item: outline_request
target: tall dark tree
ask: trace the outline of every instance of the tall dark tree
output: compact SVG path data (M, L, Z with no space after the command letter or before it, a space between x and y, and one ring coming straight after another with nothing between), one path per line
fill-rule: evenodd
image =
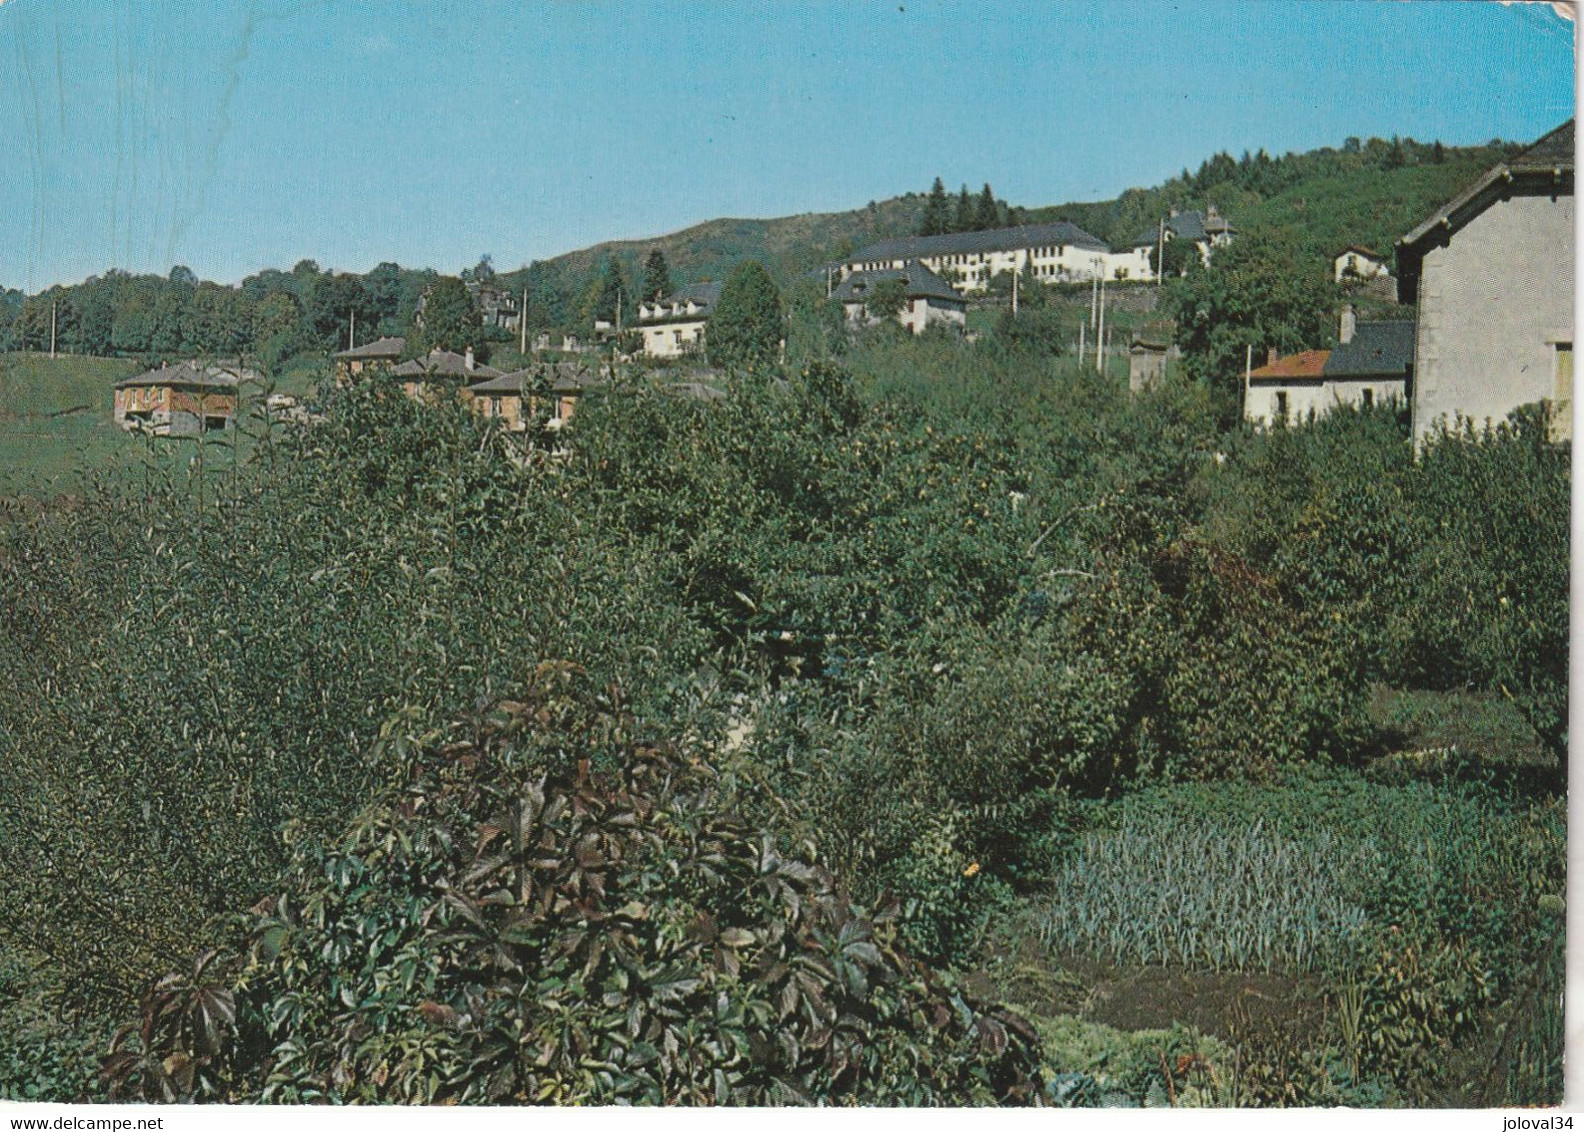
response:
M602 321L616 323L618 310L631 306L635 296L618 259L613 255L607 254L601 269L590 282L584 296L582 313L585 321L591 323Z
M923 236L931 236L945 233L950 231L949 202L941 177L936 177L926 200L918 235Z
M785 315L779 291L761 263L750 260L738 265L726 282L706 329L707 352L711 364L725 368L761 369L772 365L777 361L785 334Z
M974 229L982 231L996 228L999 224L999 210L990 185L986 183L983 187L978 199L974 220Z
M961 188L957 199L955 211L951 227L951 232L966 232L974 229L975 213L973 199L965 183Z
M348 274L319 276L311 290L307 310L314 331L326 345L339 349L348 348L348 338L351 316L355 313L359 327L359 343L372 339L378 319L377 310L361 277Z
M664 253L657 247L649 253L645 265L642 298L646 300L658 300L669 294L673 287L668 265Z
M457 277L441 277L428 289L423 306L420 348L461 351L474 343L479 327L479 317L471 295L463 282Z

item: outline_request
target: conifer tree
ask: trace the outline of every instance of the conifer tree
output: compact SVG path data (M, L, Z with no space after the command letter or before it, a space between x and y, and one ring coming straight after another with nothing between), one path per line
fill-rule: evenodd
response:
M919 236L930 236L942 234L949 230L948 201L942 179L937 176L926 199L925 208L919 230Z

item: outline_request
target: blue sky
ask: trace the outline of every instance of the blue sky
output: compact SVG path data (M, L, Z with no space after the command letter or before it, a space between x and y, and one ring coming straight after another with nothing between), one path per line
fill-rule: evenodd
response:
M1067 0L1061 3L485 3L307 3L156 0L0 0L0 284L34 290L115 267L163 272L178 261L222 282L308 257L340 270L364 271L383 259L455 272L488 252L503 269L609 238L655 235L716 216L768 216L845 209L944 179L949 186L990 181L999 197L1028 206L1110 197L1131 186L1154 184L1222 149L1300 150L1378 134L1460 143L1534 138L1569 117L1575 104L1571 25L1540 4L1258 0Z

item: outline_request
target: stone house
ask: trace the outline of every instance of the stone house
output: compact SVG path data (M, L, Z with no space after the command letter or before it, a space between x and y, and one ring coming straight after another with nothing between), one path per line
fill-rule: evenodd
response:
M117 383L114 387L113 416L117 426L129 431L145 431L162 436L190 437L231 426L237 413L239 383L243 380L257 380L252 371L188 361L155 369Z
M1396 242L1399 301L1417 303L1416 355L1411 396L1412 430L1416 445L1441 422L1453 422L1460 416L1478 423L1499 422L1520 405L1546 400L1553 408L1553 440L1571 439L1572 369L1575 253L1574 244L1574 123L1571 119L1510 160L1500 163Z
M952 283L962 295L987 291L991 278L1004 272L1029 273L1038 281L1049 283L1107 279L1148 278L1149 257L1135 249L1114 252L1098 237L1065 220L1053 223L921 237L905 237L880 241L855 252L839 266L843 278L860 271L901 270L914 260Z
M399 381L404 392L410 397L421 400L445 390L458 391L480 380L502 376L502 371L477 362L470 346L463 354L437 349L420 359L413 359L391 368L388 373Z
M685 286L664 299L644 301L639 307L639 326L643 351L647 356L659 358L677 357L702 350L707 321L719 299L722 285L716 281Z
M599 380L580 365L562 363L549 366L539 366L499 375L466 387L462 396L481 420L498 422L506 431L517 432L526 430L529 419L538 408L540 396L549 398L549 417L545 426L550 429L560 429L571 419L585 391Z
M1354 245L1343 249L1333 257L1333 279L1336 284L1363 281L1390 274L1385 257L1369 249Z
M910 261L899 269L886 268L849 273L832 292L831 297L842 305L848 326L867 326L892 317L913 334L919 334L934 324L961 330L966 327L966 302L944 279L918 261ZM902 293L902 304L894 316L882 316L870 312L868 301L877 287L889 283L900 283Z
M332 359L336 364L337 380L343 384L352 377L365 372L380 372L389 370L398 364L406 342L405 337L382 337L372 342L333 354Z

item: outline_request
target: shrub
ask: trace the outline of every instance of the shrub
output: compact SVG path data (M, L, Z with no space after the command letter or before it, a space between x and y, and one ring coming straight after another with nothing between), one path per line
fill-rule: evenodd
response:
M407 778L327 845L300 843L279 896L240 924L244 945L150 988L139 1023L121 1032L105 1068L121 1094L146 1098L328 1101L784 1104L788 1103L953 1104L1036 1101L1034 1037L1015 1016L974 1009L941 978L897 950L893 910L868 915L848 902L823 868L739 822L716 774L692 751L645 737L619 704L588 689L570 666L545 664L519 698L487 703L451 730L408 738L397 719L386 737Z

